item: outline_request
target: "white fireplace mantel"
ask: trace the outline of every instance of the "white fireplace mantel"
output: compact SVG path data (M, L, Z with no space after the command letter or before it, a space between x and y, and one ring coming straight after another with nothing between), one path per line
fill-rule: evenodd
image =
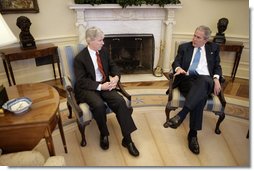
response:
M139 34L146 33L153 34L155 40L154 69L158 64L159 60L162 60L163 66L162 65L163 71L168 72L169 70L170 55L171 51L172 43L173 26L176 22L175 21L175 10L183 7L179 4L175 5L165 5L163 8L158 5L152 5L130 6L123 8L117 4L108 4L94 5L94 6L87 4L70 4L69 8L76 11L76 25L78 29L79 38L79 42L86 44L85 37L85 32L87 27L94 26L100 27L104 32L106 34Z

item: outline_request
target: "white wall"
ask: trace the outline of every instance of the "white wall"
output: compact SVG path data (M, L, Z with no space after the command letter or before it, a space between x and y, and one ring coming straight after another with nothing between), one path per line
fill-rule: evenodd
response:
M176 11L176 24L174 27L173 41L186 40L191 40L194 31L197 26L202 24L207 25L212 29L213 33L212 35L215 35L217 31L217 23L218 19L225 17L229 19L229 24L225 33L227 40L243 41L245 46L240 63L237 74L238 77L249 78L249 8L248 0L181 0L183 8ZM40 13L10 14L2 15L11 29L18 38L20 30L16 25L16 19L22 15L26 16L31 20L32 24L30 30L35 39L37 44L47 42L51 42L61 47L66 44L74 44L77 40L77 31L75 25L76 17L74 12L68 8L68 4L73 3L75 0L38 0L38 4L40 9ZM54 79L51 65L36 67L33 59L25 60L13 62L12 65L17 83L33 82L37 82L52 79ZM225 75L229 75L232 69L233 55L232 53L224 53L222 56L222 64ZM2 62L0 62L0 82L8 86L8 82L4 70ZM171 62L174 57L173 51L172 49ZM19 44L17 43L11 46L19 46ZM175 43L173 43L173 49L175 49Z

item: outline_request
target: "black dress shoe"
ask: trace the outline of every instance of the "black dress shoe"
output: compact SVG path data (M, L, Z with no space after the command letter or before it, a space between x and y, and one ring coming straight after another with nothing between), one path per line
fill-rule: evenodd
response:
M175 129L179 126L181 126L179 125L183 122L182 121L179 115L176 115L169 120L169 125L170 127Z
M109 147L109 145L108 136L100 136L100 146L103 150L107 150Z
M122 142L122 146L128 149L128 151L131 155L136 157L139 156L139 152L135 146L135 144L133 142L127 143L123 140Z
M188 144L190 151L191 151L195 154L199 154L200 150L199 152L199 144L197 138L198 137L188 137Z

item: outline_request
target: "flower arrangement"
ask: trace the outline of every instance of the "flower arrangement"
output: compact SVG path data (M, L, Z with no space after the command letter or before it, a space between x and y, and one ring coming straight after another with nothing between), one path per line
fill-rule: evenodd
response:
M122 8L126 8L128 6L133 6L131 5L137 6L141 6L143 4L150 5L157 4L162 7L165 5L170 4L179 4L181 3L180 0L74 0L75 4L89 4L93 5L106 4L119 4Z

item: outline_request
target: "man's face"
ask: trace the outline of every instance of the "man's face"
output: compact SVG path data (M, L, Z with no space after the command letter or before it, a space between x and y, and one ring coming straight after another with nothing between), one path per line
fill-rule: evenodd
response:
M97 37L92 41L89 43L89 47L95 51L97 51L101 50L101 49L104 44L104 40L103 42L104 36L100 36L98 37Z
M193 37L192 42L193 46L196 47L201 47L209 40L205 38L205 35L203 31L197 30L196 30Z

